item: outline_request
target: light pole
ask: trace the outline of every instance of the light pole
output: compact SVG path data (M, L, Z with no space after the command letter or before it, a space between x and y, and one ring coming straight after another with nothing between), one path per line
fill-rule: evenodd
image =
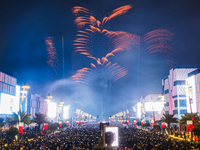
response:
M62 103L62 99L59 106L59 120L58 121L62 120L61 119L62 108L64 103L63 101Z
M165 110L164 106L166 102L165 101L164 96L161 92L161 95L158 96L161 97L161 100L163 104L163 114L165 114Z
M192 106L191 102L192 104L190 96L190 91L192 91L192 89L188 88L191 86L187 83L184 85L182 86L185 86L187 88L188 92L189 103L190 105L191 117L193 124L194 127L194 119L192 110ZM197 141L196 138L195 134L194 137L196 142ZM191 134L192 139L191 137L191 141L193 138ZM192 95L191 94L191 96L192 96ZM192 132L191 133L192 135Z
M47 97L47 99L45 99L46 103L45 102L46 105L45 114L48 115L47 113L48 109L48 105L50 101L50 98L52 98L52 96L50 96L50 92Z
M25 84L27 83L25 81L24 84L22 87L23 90L19 92L23 94L19 97L21 97L20 110L19 114L18 115L19 123L21 120L21 115L20 115L22 112L22 107L23 101L26 96L25 95L25 94L29 93L25 90L31 88Z
M166 104L165 100L167 99L164 99L164 95L161 93L162 94L158 96L161 97L161 101L163 102L163 114L165 114L165 109L164 105ZM165 131L167 134L168 136L168 133L166 129L166 128L165 126ZM165 122L164 125L166 126ZM162 124L161 125L162 127Z
M152 97L150 101L152 101L152 105L153 115L153 119L155 125L155 117L154 108L154 104L153 99Z
M21 120L22 106L24 98L26 97L25 94L29 93L25 90L31 88L25 84L27 83L25 81L24 84L22 87L23 90L19 92L23 94L20 96L21 98L20 109L18 115L18 121L19 119L18 125L19 133L24 133L23 132L23 128L24 124L25 123L21 122ZM19 140L20 138L20 134L18 136Z

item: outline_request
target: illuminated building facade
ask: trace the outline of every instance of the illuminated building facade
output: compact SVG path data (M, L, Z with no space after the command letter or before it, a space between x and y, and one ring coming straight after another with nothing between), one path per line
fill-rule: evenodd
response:
M166 114L175 114L175 118L176 117L180 119L183 114L188 112L188 108L187 91L187 87L184 85L188 84L186 83L188 76L188 74L192 72L198 68L199 67L175 67L170 70L169 73L168 77L164 78L162 81L162 93L164 94L164 98L166 103L165 106L165 110Z
M45 102L45 98L42 98L40 95L32 93L32 94L29 93L27 97L27 114L31 114L31 117L34 117L36 113L37 114L41 113L44 114L45 114L45 109L46 107Z
M153 110L154 112L156 121L157 120L158 120L162 117L163 113L163 104L160 97L158 96L161 94L150 94L148 95L144 98L141 97L140 101L141 105L141 107L144 107L142 108L141 109L141 114L143 118L143 116L144 114L145 120L153 120Z
M12 114L13 112L17 113L19 110L19 102L20 90L20 86L17 86L17 79L9 75L2 72L0 72L0 116L3 117L8 115L8 116Z
M188 74L188 78L186 79L187 87L187 92L186 90L187 96L186 95L187 99L187 112L189 113L191 112L190 108L189 97L191 101L191 105L192 111L193 113L197 113L200 114L200 69L197 69L193 71Z

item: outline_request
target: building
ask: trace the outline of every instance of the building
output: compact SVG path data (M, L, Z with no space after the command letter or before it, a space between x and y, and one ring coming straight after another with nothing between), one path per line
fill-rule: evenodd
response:
M162 117L163 113L163 102L161 100L160 94L150 94L148 95L143 99L141 96L140 103L141 101L141 106L144 107L140 110L144 111L141 113L145 116L145 120L152 120L153 118L153 111L155 115L155 119L158 120Z
M11 115L14 111L16 114L19 110L19 102L20 90L20 86L17 86L17 79L9 75L2 72L0 72L0 113L1 117L3 117Z
M175 118L176 117L180 119L182 114L187 113L187 106L188 108L187 101L187 94L186 81L188 77L188 74L192 72L198 68L199 67L174 67L176 68L172 68L169 72L169 75L165 78L162 81L162 93L163 93L166 104L165 105L165 113L168 114L175 114Z
M31 114L31 117L35 117L36 112L37 114L40 113L45 114L45 110L46 106L45 102L45 98L42 98L40 95L32 93L33 94L29 93L28 92L27 99L27 114Z
M190 103L189 103L190 101L191 99L191 105L192 111L193 113L197 113L200 114L200 69L197 69L193 71L188 74L188 78L186 80L187 88L186 92L187 94L186 98L187 96L187 112L189 113L191 112L190 107ZM190 98L190 100L188 99Z
M163 102L161 100L160 94L150 94L145 97L146 98L141 97L139 102L134 106L136 109L136 114L137 118L143 120L143 119L150 122L151 121L153 120L153 111L155 115L155 120L159 120L162 117L163 113Z

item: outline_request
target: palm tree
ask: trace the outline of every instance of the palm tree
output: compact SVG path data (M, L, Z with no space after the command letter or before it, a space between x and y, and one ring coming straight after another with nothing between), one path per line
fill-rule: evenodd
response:
M30 117L31 115L30 114L26 114L25 112L20 113L19 111L18 114L14 113L11 115L13 116L6 121L11 125L18 125L19 123L19 119L18 115L20 115L21 119L21 122L25 122L23 123L28 124L32 123L32 121Z
M196 126L193 128L194 135L195 134L198 138L199 143L200 141L200 125Z
M42 114L38 113L40 114L35 114L34 121L35 122L39 125L39 130L41 125L42 124L46 122L49 122L45 119L47 118L46 114Z
M185 114L181 116L180 123L181 124L186 125L188 120L192 120L191 117L191 113L185 113ZM198 122L200 119L197 113L193 113L192 115L194 119L194 123L198 123Z
M163 117L159 120L162 122L168 123L167 124L167 130L170 135L170 124L173 123L178 123L178 119L176 118L174 118L174 114L170 115L172 114L163 114Z
M180 123L181 124L185 126L187 125L187 121L189 120L193 120L191 118L191 114L194 119L193 125L199 122L200 119L197 113L191 113L193 114L189 113L185 113L185 114L181 116ZM193 132L191 132L191 142L193 139Z

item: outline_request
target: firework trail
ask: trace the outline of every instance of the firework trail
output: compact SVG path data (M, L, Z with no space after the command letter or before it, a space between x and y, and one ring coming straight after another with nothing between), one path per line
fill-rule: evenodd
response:
M55 71L59 68L60 64L59 66L59 60L57 58L58 54L57 54L55 46L54 48L53 38L54 37L47 37L45 40L46 45L47 45L46 49L48 53L48 58L47 56L48 60L46 62L53 68L57 75L57 71Z
M102 68L104 71L104 76L108 78L108 80L111 80L115 82L117 80L123 77L127 74L128 70L122 67L116 63L112 64L111 63L110 61L108 64L107 62L107 66L102 66ZM93 83L96 77L94 77L90 74L96 74L94 73L98 72L95 65L91 63L91 67L94 69L87 68L83 68L79 70L77 70L76 74L72 76L71 75L71 79L75 81L77 84L77 82L82 83L92 84L92 81Z
M147 47L147 52L148 50L149 54L158 52L167 54L166 55L166 60L169 62L173 63L173 59L172 58L174 51L173 47L174 43L172 39L174 35L175 34L169 31L170 30L162 29L158 29L149 32L143 36L144 43L145 42L148 46Z
M71 75L71 79L75 81L75 82L88 83L89 80L88 79L89 73L93 70L89 68L83 68L78 70L77 70L76 74L72 76Z

